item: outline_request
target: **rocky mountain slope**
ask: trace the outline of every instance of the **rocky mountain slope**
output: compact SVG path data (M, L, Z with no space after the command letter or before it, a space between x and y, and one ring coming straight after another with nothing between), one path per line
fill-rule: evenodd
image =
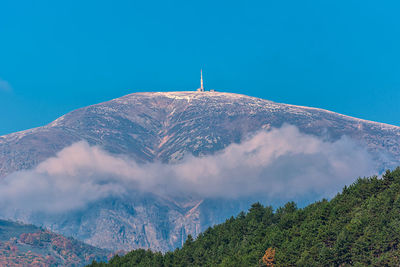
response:
M129 157L140 163L153 162L161 162L171 164L178 162L186 155L202 156L212 154L225 148L232 143L239 143L249 135L262 129L266 130L287 124L296 125L301 132L332 141L338 140L344 135L366 146L382 169L395 166L400 159L400 127L358 119L319 109L276 103L270 101L238 94L214 92L167 92L163 93L135 93L106 102L72 111L45 126L11 134L0 137L0 178L14 172L33 168L62 149L80 140L86 140L89 144L98 145L110 153ZM96 246L116 250L122 249L127 250L141 247L164 251L182 245L187 234L196 235L209 226L218 223L244 209L250 201L225 201L218 199L206 199L188 195L169 197L135 191L127 198L109 198L93 203L88 207L65 214L49 215L38 214L23 218L29 222L48 227L54 231L72 236Z
M94 260L101 260L105 261L112 254L108 251L96 248L73 239L65 237L43 229L30 225L26 225L9 221L0 220L0 266L83 266L90 263Z
M247 134L258 130L279 127L285 123L296 125L303 132L335 140L345 135L368 144L372 151L386 151L396 158L400 158L400 127L358 119L319 109L276 103L270 101L238 94L213 92L167 92L165 93L137 93L73 111L45 126L11 134L0 137L0 177L15 171L30 168L69 145L80 140L86 140L91 144L100 145L109 152L128 155L139 162L159 160L166 162L175 162L181 159L184 154L190 153L196 156L212 153L234 142L240 142Z

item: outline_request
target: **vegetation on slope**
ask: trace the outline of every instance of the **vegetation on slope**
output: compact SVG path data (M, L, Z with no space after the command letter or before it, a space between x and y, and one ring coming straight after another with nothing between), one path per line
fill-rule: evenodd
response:
M96 260L106 260L109 253L108 251L93 247L73 239L65 237L32 225L27 225L9 221L0 220L0 266L82 266Z
M91 266L247 266L264 266L262 258L268 248L274 252L274 266L398 266L400 262L400 167L392 172L387 171L381 180L376 177L358 179L353 185L344 188L342 192L329 201L323 200L310 205L302 209L298 209L292 201L274 212L272 207L263 207L260 203L253 204L248 213L241 213L235 218L230 218L223 224L210 228L198 236L195 242L190 235L182 248L165 254L142 250L135 250L122 257L116 256L107 264L93 262Z

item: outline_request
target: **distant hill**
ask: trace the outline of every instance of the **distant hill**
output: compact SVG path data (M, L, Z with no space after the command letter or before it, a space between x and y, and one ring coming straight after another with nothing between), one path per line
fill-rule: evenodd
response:
M10 221L0 220L0 266L83 266L95 260L100 261L107 260L107 256L111 254L111 252L88 245L81 242L31 225L22 224Z
M225 223L208 229L195 240L189 237L182 248L165 254L142 250L135 250L122 257L115 256L108 264L102 263L92 263L91 267L108 266L152 266L156 267L171 266L263 266L262 257L268 248L275 249L275 255L274 260L275 266L399 266L400 262L400 167L394 171L386 173L381 180L375 177L359 179L353 185L344 188L343 192L339 194L330 201L323 200L310 205L302 209L298 209L295 203L291 202L273 212L272 207L264 207L258 203L254 204L247 214L241 213L235 218L228 219Z
M400 161L400 127L363 120L320 109L277 103L263 99L230 93L214 92L155 92L153 93L134 93L106 102L82 108L73 111L44 126L0 137L0 180L17 171L32 169L61 150L83 139L91 145L97 145L112 155L127 157L139 163L160 162L167 164L173 164L181 161L186 156L199 157L216 154L232 144L238 144L258 131L278 128L285 124L295 125L302 133L332 142L346 136L361 146L366 146L380 170L397 166ZM50 216L43 214L5 215L1 218L9 218L44 226L52 231L76 238L94 246L114 250L129 250L137 248L149 248L154 250L167 251L182 245L188 233L196 236L210 226L221 222L249 206L254 200L229 200L199 197L192 194L186 195L160 196L151 192L134 191L129 194L129 199L124 196L119 196L90 203L82 209Z

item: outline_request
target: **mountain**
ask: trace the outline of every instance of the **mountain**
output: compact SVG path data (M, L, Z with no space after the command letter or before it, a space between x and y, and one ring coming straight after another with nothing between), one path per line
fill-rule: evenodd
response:
M366 146L380 170L394 166L400 161L400 127L358 119L320 109L276 103L270 101L238 94L215 92L159 92L157 93L135 93L106 102L72 111L45 126L11 134L0 137L0 177L11 179L13 173L34 168L47 159L56 156L59 151L83 140L92 145L97 145L112 155L129 158L140 164L154 163L159 162L170 165L177 164L190 155L200 158L210 155L216 155L231 145L241 143L253 134L261 130L267 131L288 124L296 126L301 133L320 138L329 142L334 142L346 136L361 146ZM208 227L220 222L246 208L254 200L250 198L230 200L216 196L206 197L189 193L176 195L164 195L149 191L131 190L128 196L109 196L72 211L55 214L46 214L40 213L30 214L0 215L9 218L44 226L52 231L76 238L98 247L114 250L129 250L137 248L148 248L165 251L181 246L189 233L196 236Z
M112 254L108 251L96 248L71 238L67 238L63 236L41 228L31 225L27 225L9 221L0 220L0 266L83 266L90 263L94 260L101 261L107 260L107 256Z
M100 145L109 152L127 155L139 162L160 160L169 163L179 161L185 154L204 155L220 150L232 143L238 143L249 133L262 129L281 126L285 123L295 125L303 132L319 136L325 136L331 140L337 139L344 135L366 143L372 151L386 151L397 159L400 159L400 127L357 119L320 109L276 103L270 101L238 94L213 92L168 92L164 93L135 93L106 102L72 111L45 126L11 134L0 137L0 177L15 171L32 168L42 161L54 155L63 148L83 139L92 144Z
M275 211L269 206L265 207L258 203L253 204L247 214L243 212L235 218L230 218L224 223L208 229L195 240L189 237L182 248L165 254L142 250L133 251L122 257L116 256L108 264L102 263L92 263L91 267L122 266L152 266L156 267L171 266L266 266L263 262L263 255L267 254L269 259L277 266L400 266L400 167L392 172L387 172L381 180L376 177L359 179L352 185L348 187L330 201L324 200L312 204L299 210L294 202L290 202Z

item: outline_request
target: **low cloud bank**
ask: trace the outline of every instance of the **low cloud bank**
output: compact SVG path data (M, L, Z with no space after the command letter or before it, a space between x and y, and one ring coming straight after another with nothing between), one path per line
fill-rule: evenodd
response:
M108 197L128 195L136 190L171 196L184 194L192 194L199 197L238 198L260 196L266 198L287 200L314 195L318 197L330 197L347 184L351 184L358 176L368 176L376 173L374 168L375 164L366 149L345 137L335 142L328 142L314 136L303 134L296 127L287 125L281 128L260 132L240 144L233 144L217 154L198 158L190 156L177 164L167 164L157 163L139 164L125 157L112 155L97 146L91 146L84 142L79 142L60 151L56 157L48 159L32 170L13 173L0 182L0 207L3 211L20 210L30 212L62 212L84 207L88 203Z

